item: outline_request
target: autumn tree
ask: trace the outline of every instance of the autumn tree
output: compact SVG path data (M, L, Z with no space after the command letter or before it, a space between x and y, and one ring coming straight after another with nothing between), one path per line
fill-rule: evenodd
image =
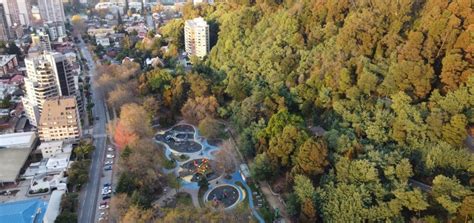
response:
M225 173L229 174L233 172L234 172L238 165L237 156L234 146L229 140L226 140L221 147L223 147L215 154L215 159L218 164L218 165Z
M327 159L328 153L326 142L321 138L309 138L300 146L295 157L293 166L293 172L298 173L302 173L309 176L314 176L323 173L325 168L329 163Z
M73 27L73 33L75 36L79 36L86 31L87 26L86 25L83 18L79 15L73 15L71 19L71 23Z
M214 118L217 114L217 109L219 105L215 97L213 95L208 97L198 97L194 99L190 99L185 103L181 109L181 112L185 120L186 120L192 123L198 123L202 120L207 117Z
M468 196L473 194L473 192L461 185L458 179L454 178L450 178L442 175L439 175L434 178L433 183L433 187L432 191L433 195L438 203L442 205L447 211L449 214L453 214L457 213L462 204L464 197Z
M198 128L201 135L209 139L214 139L222 135L224 131L224 129L223 124L219 123L220 122L215 119L210 117L205 117L204 119L199 122Z

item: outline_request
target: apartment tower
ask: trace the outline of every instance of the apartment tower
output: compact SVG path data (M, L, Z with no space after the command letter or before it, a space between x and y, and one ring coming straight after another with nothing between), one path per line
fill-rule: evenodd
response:
M207 55L210 49L209 36L209 26L205 20L201 16L192 20L186 20L184 29L185 33L185 50L189 56L196 56L202 58Z
M62 54L54 52L46 52L43 54L33 54L25 59L25 63L27 71L27 76L25 79L25 87L26 93L22 100L28 119L32 125L37 126L39 117L42 111L42 106L47 99L59 96L74 96L78 95L75 88L74 77L71 65L67 62L66 57Z

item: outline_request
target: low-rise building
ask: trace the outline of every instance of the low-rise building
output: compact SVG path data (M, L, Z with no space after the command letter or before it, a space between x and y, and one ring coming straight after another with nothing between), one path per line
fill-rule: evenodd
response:
M21 170L25 163L32 150L36 147L37 143L37 137L35 132L26 132L22 133L16 133L0 135L0 184L11 183L15 183L19 175Z
M67 96L69 97L56 97L46 100L43 105L43 110L40 118L39 125L39 136L41 141L53 141L60 140L76 142L80 139L82 132L80 120L79 112L77 104L75 97Z
M110 45L110 41L108 37L106 36L97 36L96 39L96 44L99 45L103 46L104 47L109 47Z
M17 58L15 54L10 54L6 55L0 55L0 77L11 77L14 72L11 71L15 71L18 67L18 63Z
M47 209L48 203L38 198L33 199L29 199L20 201L13 202L9 202L0 204L0 216L1 222L16 222L20 223L25 222L42 222Z
M42 142L41 145L37 148L41 151L43 158L48 158L53 157L58 154L63 153L64 153L63 145L63 141L51 141L49 142Z
M112 28L89 28L87 31L88 35L96 37L97 36L103 36L115 33L114 29Z

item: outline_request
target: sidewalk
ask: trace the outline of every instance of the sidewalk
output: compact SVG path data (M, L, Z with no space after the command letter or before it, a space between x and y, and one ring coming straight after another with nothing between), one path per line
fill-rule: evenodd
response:
M274 194L269 185L267 182L258 182L259 185L261 190L264 195L270 206L274 209L278 208L281 216L284 221L285 222L290 223L291 221L288 217L288 215L286 211L286 207L280 199L280 195Z

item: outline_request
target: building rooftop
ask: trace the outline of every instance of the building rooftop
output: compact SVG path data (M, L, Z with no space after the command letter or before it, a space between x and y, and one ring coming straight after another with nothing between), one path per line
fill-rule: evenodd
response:
M13 202L9 202L0 204L0 223L8 223L12 222L19 223L23 223L42 222L44 216L48 205L47 202L43 201L39 199L30 199L21 201Z
M44 216L43 222L54 222L60 212L60 207L61 199L65 191L61 190L56 190L52 192L48 205L47 209Z
M186 26L195 27L204 26L208 26L207 22L201 17L196 17L198 18L195 18L191 20L186 20L185 22Z
M16 57L16 55L14 54L9 54L7 55L0 55L0 66L3 66Z
M40 118L40 122L41 127L54 126L54 127L70 125L75 123L77 119L76 106L76 100L72 95L67 97L56 97L46 100L43 105L43 109L42 114ZM73 121L73 123L70 122Z
M40 146L37 148L40 150L45 148L62 147L63 145L63 141L50 141L48 142L42 142Z
M35 143L36 138L36 133L34 132L26 132L22 133L16 133L6 134L0 135L0 152L2 149L1 148L22 148L20 149L27 148L31 148L32 144ZM0 156L0 159L4 157Z

